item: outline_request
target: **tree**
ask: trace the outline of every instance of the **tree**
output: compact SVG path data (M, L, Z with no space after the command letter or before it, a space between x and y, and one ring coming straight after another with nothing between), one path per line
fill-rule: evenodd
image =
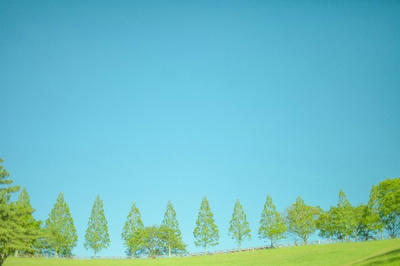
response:
M103 201L101 200L99 195L97 195L89 218L88 227L86 231L84 247L87 249L91 248L94 252L94 257L96 257L96 254L103 249L108 247L110 243L110 240L106 218L104 212L103 205Z
M230 234L232 238L236 240L238 244L238 250L240 250L241 244L246 238L251 239L251 237L249 223L247 222L246 215L241 204L239 200L237 200L234 206L232 217L230 221L229 234Z
M54 251L56 256L60 255L63 256L70 256L73 249L76 245L78 238L77 234L69 208L66 202L65 202L63 193L59 193L56 201L50 213L48 218L45 223L44 231L46 236L46 241L49 247Z
M179 224L176 218L176 213L170 200L167 205L167 208L165 212L161 230L165 237L163 238L166 240L166 244L168 248L168 254L170 258L171 253L176 254L180 253L185 252L186 246L183 242L181 232L179 228Z
M213 214L212 213L208 201L205 196L202 200L198 215L196 222L196 226L193 233L195 238L195 245L203 247L206 255L207 253L207 246L213 246L218 245L219 235L218 229L214 222Z
M136 206L136 202L133 202L129 213L127 217L127 220L123 228L121 236L124 241L125 246L128 248L128 254L135 256L139 255L142 252L140 251L143 247L143 233L144 225L141 218L141 214L139 210Z
M287 209L287 213L286 218L288 226L288 231L296 237L298 237L302 240L304 244L307 244L307 241L310 235L315 232L316 228L316 220L320 211L319 208L314 207L306 205L301 197L299 196L294 204L293 204Z
M321 212L317 220L316 221L316 226L319 231L319 234L321 237L328 238L330 241L334 235L334 229L332 223L332 219L330 215L331 214L330 211L321 211Z
M400 231L400 178L395 178L391 179L387 179L381 182L377 186L373 186L370 194L370 198L369 205L376 210L380 217L384 225L386 230L391 238L397 237Z
M8 256L12 255L17 250L32 253L33 249L32 243L36 237L36 232L27 226L25 218L33 214L33 209L23 208L15 202L10 202L12 194L18 192L20 186L12 186L13 180L9 178L9 174L5 168L1 165L3 161L0 157L0 265L2 265Z
M357 222L354 209L351 205L342 189L341 191L340 189L338 203L336 207L331 207L329 214L331 220L332 226L332 230L333 236L337 239L342 241L346 240L356 232Z
M26 236L25 239L25 247L29 247L28 250L20 250L20 252L29 254L33 254L35 247L36 242L41 234L41 230L40 226L41 222L36 220L33 216L34 209L32 208L29 195L25 187L20 193L17 202L15 203L17 212L19 219L20 225L24 228Z
M267 195L263 210L261 215L259 231L258 232L260 239L270 239L271 247L273 247L275 242L283 238L284 238L284 234L287 230L287 228L283 218L282 217L279 212L276 211L276 208L272 201L272 198L268 195Z
M376 210L375 211L371 206L362 204L356 207L355 209L356 223L357 221L356 228L356 233L357 237L361 240L366 241L370 239L376 239L377 232L382 232L383 224Z
M166 253L166 250L165 241L164 244L160 236L160 227L154 226L147 226L143 231L143 236L144 254L146 254L150 257L153 256L162 255Z

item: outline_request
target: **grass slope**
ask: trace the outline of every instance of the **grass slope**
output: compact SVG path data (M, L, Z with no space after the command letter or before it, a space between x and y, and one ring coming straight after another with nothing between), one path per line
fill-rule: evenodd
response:
M363 265L400 265L400 239L376 241L357 243L344 243L324 245L304 246L254 251L229 254L211 255L207 256L183 258L146 259L128 260L82 260L60 259L40 259L10 258L5 262L4 266L51 266L55 265L68 266L119 266L130 265L135 266L148 265L152 266L167 265L186 266L197 265L244 265L248 266L265 265Z

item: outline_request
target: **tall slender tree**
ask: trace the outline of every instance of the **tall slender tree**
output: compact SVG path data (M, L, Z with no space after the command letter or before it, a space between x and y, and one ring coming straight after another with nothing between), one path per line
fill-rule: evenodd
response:
M238 250L240 250L241 244L246 238L251 240L251 236L249 224L247 220L246 215L243 209L243 207L238 199L235 203L233 212L232 217L230 221L229 233L234 240L238 243Z
M285 224L284 220L278 211L276 211L276 208L272 201L272 198L268 195L267 195L263 210L261 214L260 225L258 233L260 239L270 239L271 247L273 247L276 242L284 237L284 235L287 230L286 224Z
M333 230L333 234L337 239L342 241L347 240L351 236L355 234L356 229L357 225L357 221L354 208L352 207L345 194L341 189L339 193L338 203L336 207L331 207L329 212L331 227Z
M129 213L127 217L127 220L123 228L121 236L124 241L125 246L128 248L128 253L132 256L137 256L140 252L143 247L143 235L144 225L141 218L141 213L137 207L135 202L133 202Z
M41 229L40 226L41 222L36 220L33 216L33 212L35 211L31 205L30 200L29 194L25 188L23 188L20 193L16 202L16 208L21 226L23 227L26 235L25 242L25 246L28 247L28 251L24 250L20 250L20 252L29 254L33 254L33 250L35 249L35 244L41 233ZM19 251L17 250L16 254Z
M186 246L183 241L182 238L181 232L179 228L179 224L176 217L176 212L171 202L172 201L168 201L167 208L165 212L164 217L162 222L162 226L167 230L164 230L166 243L168 247L168 252L169 258L173 252L174 255L175 254L181 253L185 251L186 250Z
M298 237L302 240L304 244L307 244L308 239L311 234L315 232L316 228L316 221L321 210L318 208L306 205L302 198L298 196L295 203L290 206L287 210L286 221L287 219L288 231L296 237Z
M19 186L12 186L13 180L9 178L9 172L2 166L3 161L0 157L0 265L2 265L8 256L12 255L17 250L32 253L33 249L31 244L35 236L34 232L31 231L31 228L26 226L24 218L33 213L33 209L20 208L20 206L14 202L11 202L11 196L19 190Z
M204 248L204 254L207 255L207 246L213 246L218 245L219 236L219 232L217 227L214 221L213 215L210 209L209 203L206 197L203 197L196 222L196 226L193 233L195 238L195 245L200 246Z
M103 201L101 200L99 195L97 195L96 199L93 206L91 214L89 218L88 227L86 231L85 237L85 241L84 245L86 249L92 249L94 253L94 257L96 257L96 254L103 249L108 247L110 243L110 239L108 231L107 221L104 212L103 205Z
M45 223L45 229L46 239L48 244L55 253L56 256L60 255L63 256L70 256L73 249L76 245L78 238L77 234L69 208L66 202L65 202L63 193L59 193L59 194L53 208L50 213L48 218Z

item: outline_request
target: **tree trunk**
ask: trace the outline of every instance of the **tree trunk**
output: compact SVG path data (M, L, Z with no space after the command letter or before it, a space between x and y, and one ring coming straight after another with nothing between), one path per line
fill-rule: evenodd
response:
M171 247L169 244L168 249L168 256L171 257Z
M94 259L96 259L96 251L94 251Z
M239 240L238 245L238 250L239 252L241 248L241 244Z
M273 240L271 238L271 243L270 247L273 248Z
M204 247L205 249L204 255L207 255L207 247L206 246Z
M0 257L0 266L3 265L4 261L6 260L7 256L3 254L1 254Z

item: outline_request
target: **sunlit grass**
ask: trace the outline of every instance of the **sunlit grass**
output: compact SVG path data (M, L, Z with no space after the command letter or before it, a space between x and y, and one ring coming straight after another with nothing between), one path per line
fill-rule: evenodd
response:
M41 259L9 258L4 265L7 266L51 266L55 265L76 266L103 266L108 265L112 266L123 265L147 265L151 266L164 265L175 265L179 266L188 265L263 265L400 265L400 239L375 241L357 243L344 243L283 248L235 253L183 258L142 259L130 260L126 259L118 260L105 260L101 259L91 260L65 259Z

